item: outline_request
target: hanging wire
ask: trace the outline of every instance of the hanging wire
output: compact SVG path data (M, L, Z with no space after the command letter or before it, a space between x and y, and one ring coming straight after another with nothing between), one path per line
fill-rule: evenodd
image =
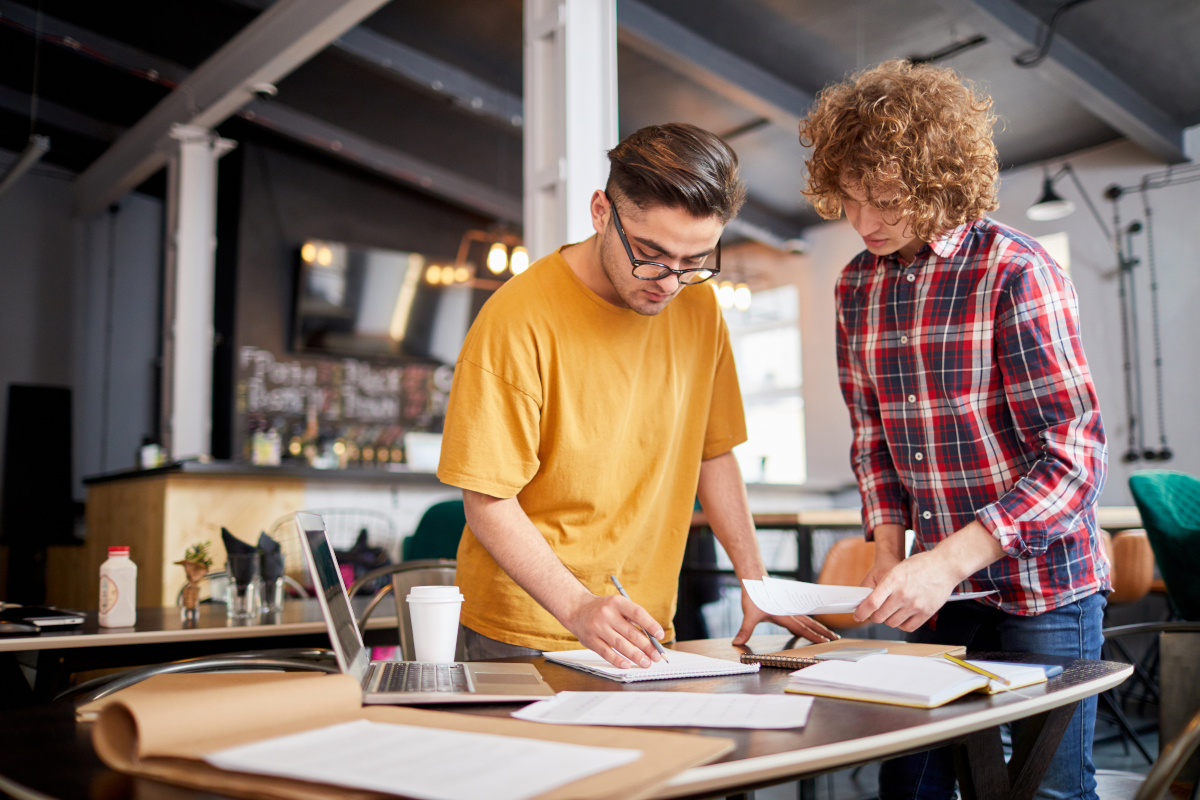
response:
M33 75L30 106L30 130L29 134L31 139L36 133L36 125L38 109L38 91L40 72L40 57L42 37L43 14L41 1L37 5L35 30Z
M1158 289L1152 220L1152 212L1144 182L1140 192L1142 200L1146 232L1147 252L1147 264L1149 272L1154 354L1154 364L1158 430L1160 447L1159 451L1144 450L1143 456L1149 460L1169 460L1173 454L1166 442L1163 381L1163 366L1158 304L1157 299Z
M1147 451L1145 444L1145 435L1143 389L1141 378L1140 358L1141 354L1136 293L1136 285L1133 269L1140 261L1133 256L1133 236L1142 230L1141 224L1135 221L1130 223L1125 230L1126 240L1126 259L1122 271L1128 275L1129 298L1130 346L1132 358L1134 393L1136 405L1136 437L1137 443L1136 452L1144 458Z
M1133 353L1131 347L1129 318L1130 314L1127 289L1127 278L1131 276L1126 267L1126 258L1119 234L1113 238L1117 248L1118 264L1118 282L1122 338L1125 405L1127 413L1127 438L1128 448L1121 460L1127 463L1140 460L1140 454L1136 447L1138 420L1135 411L1133 385ZM1116 231L1120 231L1120 217L1117 198L1113 197L1113 226Z
M1033 49L1017 56L1013 60L1016 65L1025 68L1033 68L1040 64L1049 53L1056 31L1062 17L1068 9L1091 0L1068 0L1055 9L1048 24L1039 30L1041 42Z

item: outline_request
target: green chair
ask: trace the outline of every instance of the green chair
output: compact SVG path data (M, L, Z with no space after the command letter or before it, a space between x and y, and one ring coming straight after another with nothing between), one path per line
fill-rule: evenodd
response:
M1164 470L1147 470L1134 473L1129 479L1130 489L1136 503L1174 610L1183 620L1200 621L1200 479L1184 473Z
M430 559L456 559L458 545L466 523L464 505L461 500L440 502L430 507L422 517L415 532L402 542L402 561L408 561Z

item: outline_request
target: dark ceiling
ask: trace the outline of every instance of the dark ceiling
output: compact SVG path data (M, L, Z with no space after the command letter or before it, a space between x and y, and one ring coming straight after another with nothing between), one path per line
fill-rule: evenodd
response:
M1122 136L1121 116L1102 111L1107 94L1124 103L1127 114L1155 107L1172 132L1200 122L1200 4L1192 0L1089 0L1063 13L1050 59L1029 70L1015 65L1012 58L1030 47L1004 19L1048 22L1062 0L618 0L621 135L647 124L676 120L696 123L726 136L741 157L756 222L788 239L816 219L800 195L803 154L795 138L796 107L765 115L761 106L724 87L721 60L727 57L803 98L860 67L893 58L928 57L969 39L976 43L939 60L990 92L1004 124L995 137L1006 168L1052 158ZM476 110L454 93L335 43L281 81L270 105L334 132L323 137L291 135L346 162L354 157L329 146L338 131L383 150L460 176L511 200L521 192L522 5L518 0L393 0L362 24L381 42L477 83L518 111L516 121L489 106ZM19 152L30 134L29 109L37 59L38 130L53 140L47 161L81 171L193 70L257 16L271 0L129 0L119 3L82 3L68 0L0 0L0 147ZM680 60L671 41L655 43L627 35L625 15L639 9L695 34L721 58ZM38 7L43 14L41 48L35 48ZM1080 74L1089 86L1082 93L1071 80Z

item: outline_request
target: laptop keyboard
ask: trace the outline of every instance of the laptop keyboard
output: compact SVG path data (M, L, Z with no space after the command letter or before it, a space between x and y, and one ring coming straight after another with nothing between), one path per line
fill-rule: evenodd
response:
M383 692L464 692L468 691L464 664L439 664L412 662L389 662L379 665L380 681L376 691Z

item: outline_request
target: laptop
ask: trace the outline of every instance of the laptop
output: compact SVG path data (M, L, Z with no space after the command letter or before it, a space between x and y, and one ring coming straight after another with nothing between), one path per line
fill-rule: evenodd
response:
M341 575L320 516L302 512L295 514L301 545L340 669L360 681L364 704L387 704L398 705L444 703L528 702L555 695L532 664L478 662L441 664L398 661L370 661L368 648L364 646ZM396 598L397 604L404 602L404 598Z

